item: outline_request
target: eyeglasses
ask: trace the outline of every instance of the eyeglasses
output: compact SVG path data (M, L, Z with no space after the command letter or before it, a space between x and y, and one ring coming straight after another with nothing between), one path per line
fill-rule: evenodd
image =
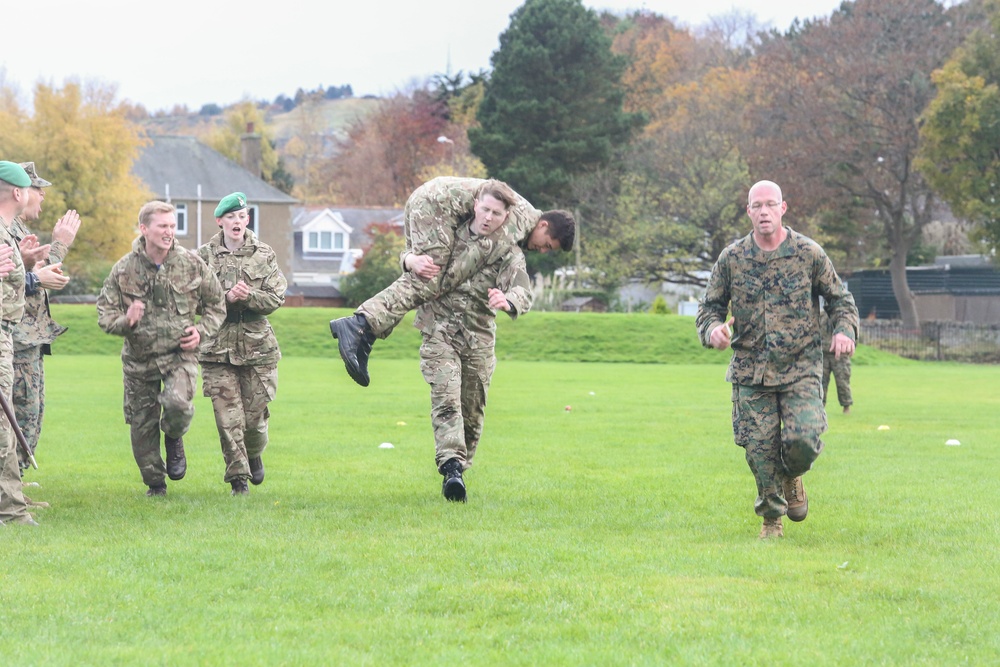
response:
M755 202L749 205L750 210L755 212L759 212L765 206L770 209L774 210L780 207L782 202L768 201L770 202Z

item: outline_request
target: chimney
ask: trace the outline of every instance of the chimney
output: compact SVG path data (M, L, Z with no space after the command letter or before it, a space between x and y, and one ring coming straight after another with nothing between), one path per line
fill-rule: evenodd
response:
M254 124L248 121L246 133L241 136L241 152L242 166L257 177L262 177L262 158L261 135L254 133Z

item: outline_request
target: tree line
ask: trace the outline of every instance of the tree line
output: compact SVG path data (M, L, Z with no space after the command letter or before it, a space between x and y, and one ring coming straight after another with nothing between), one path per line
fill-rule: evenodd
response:
M927 0L847 0L828 17L794 23L787 31L763 30L753 16L732 11L695 30L645 10L620 16L586 9L579 0L528 0L514 13L486 72L438 74L425 85L384 98L335 136L324 131L323 94L296 95L299 131L280 149L270 137L263 108L249 101L225 111L227 125L209 142L224 153L238 155L238 137L251 117L265 137L265 176L307 202L349 206L400 205L421 182L438 175L493 176L505 180L539 207L574 209L582 225L575 261L580 278L607 290L632 279L700 284L723 247L748 231L743 204L749 184L764 177L780 183L789 204L788 224L820 241L842 271L887 264L905 324L914 326L919 317L905 277L906 262L929 252L925 240L932 229L948 247L990 253L1000 238L1000 213L997 209L1000 109L1000 0L972 0L956 3ZM37 87L33 116L6 103L0 122L0 151L7 156L38 141L39 93L62 98L70 88ZM143 139L130 123L128 106L93 100L77 88L79 108L121 119L123 141L137 147ZM939 230L953 213L960 222ZM551 271L554 264L535 264L535 270ZM89 166L74 160L66 170Z

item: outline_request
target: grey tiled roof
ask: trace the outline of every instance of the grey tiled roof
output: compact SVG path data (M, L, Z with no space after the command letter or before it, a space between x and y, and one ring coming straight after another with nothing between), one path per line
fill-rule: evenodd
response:
M189 136L150 136L151 144L143 148L133 168L133 173L160 197L166 197L166 187L169 186L169 198L192 201L198 198L197 186L201 185L201 199L215 202L235 191L243 191L251 203L273 203L294 204L299 201L284 193L209 147Z

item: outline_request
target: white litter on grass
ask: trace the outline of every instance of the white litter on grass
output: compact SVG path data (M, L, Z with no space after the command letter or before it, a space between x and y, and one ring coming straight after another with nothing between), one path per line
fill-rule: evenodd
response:
M846 561L841 564L842 565L837 566L837 569L845 569L848 567L849 563L849 561Z
M961 444L959 440L955 439L948 439L945 444L949 446L958 446Z
M882 431L890 430L890 427L887 425L881 425L877 427L877 430Z
M592 391L588 393L590 394L588 395L595 396L596 396L596 393Z
M379 445L380 450L381 449L393 449L394 445L388 442L384 442Z
M408 424L404 421L399 421L395 424L398 426L405 426Z

